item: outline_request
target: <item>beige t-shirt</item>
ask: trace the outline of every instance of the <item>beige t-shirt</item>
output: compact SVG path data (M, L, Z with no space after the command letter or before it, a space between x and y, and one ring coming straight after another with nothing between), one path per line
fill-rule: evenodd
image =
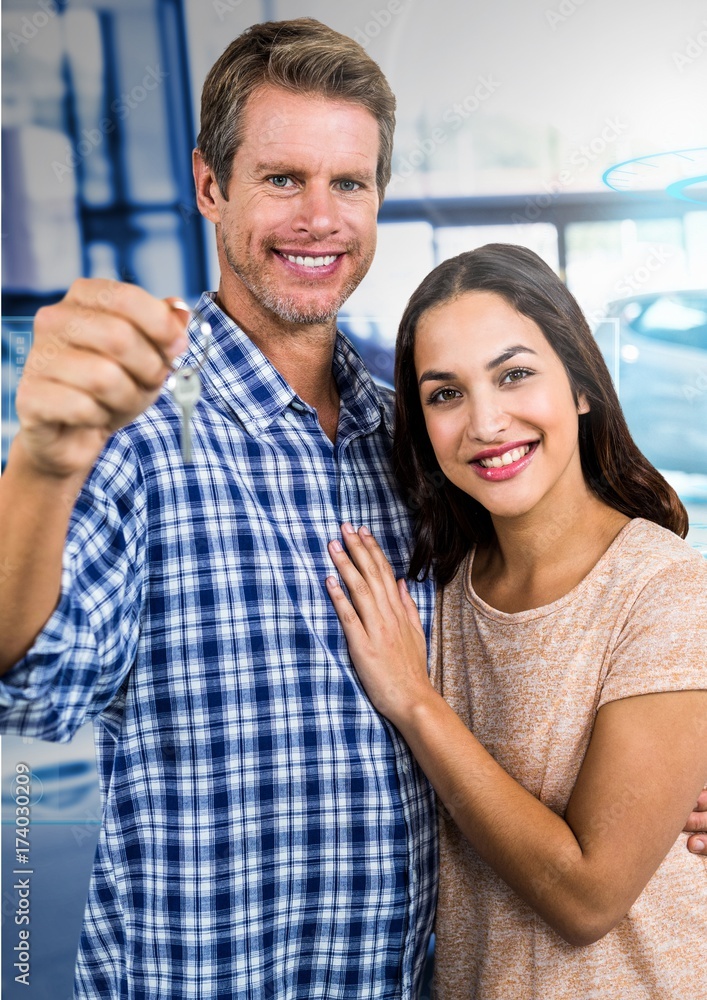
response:
M517 781L554 811L563 815L585 754L597 711L604 703L641 693L707 688L707 562L678 536L641 518L628 522L590 573L568 594L547 606L512 614L500 612L479 599L471 584L471 555L438 598L433 635L432 675L435 686L484 746ZM603 939L585 948L568 945L481 860L440 806L441 875L436 927L435 1000L682 1000L701 991L707 966L707 860L688 854L682 834L625 918ZM523 818L518 816L518 838L523 839ZM630 808L630 788L623 805Z

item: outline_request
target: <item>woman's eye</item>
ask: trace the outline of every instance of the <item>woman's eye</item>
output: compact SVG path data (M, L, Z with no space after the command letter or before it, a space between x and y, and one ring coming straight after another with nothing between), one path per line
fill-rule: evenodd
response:
M522 368L516 368L507 372L503 377L502 382L514 383L522 381L528 376L533 373L528 369Z
M450 401L452 399L459 397L460 393L456 390L452 388L442 388L432 393L429 397L428 402L433 405L439 403Z

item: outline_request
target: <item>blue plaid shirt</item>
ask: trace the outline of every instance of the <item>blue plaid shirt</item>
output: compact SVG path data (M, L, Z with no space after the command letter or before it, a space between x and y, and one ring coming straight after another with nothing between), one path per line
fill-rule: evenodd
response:
M66 547L61 601L31 651L0 683L0 729L65 742L86 719L94 718L104 814L77 963L76 997L142 1000L193 998L414 998L418 992L435 903L436 849L433 794L403 742L368 702L352 668L343 634L323 584L331 566L326 547L345 519L371 527L401 576L406 568L411 525L390 471L391 395L375 386L350 344L339 334L332 366L342 399L336 444L323 434L314 410L300 399L252 342L205 295L200 304L214 328L214 344L203 373L204 392L192 422L194 464L184 465L179 454L179 417L168 392L135 422L112 437L78 499ZM429 625L434 592L429 584L412 587L424 621Z

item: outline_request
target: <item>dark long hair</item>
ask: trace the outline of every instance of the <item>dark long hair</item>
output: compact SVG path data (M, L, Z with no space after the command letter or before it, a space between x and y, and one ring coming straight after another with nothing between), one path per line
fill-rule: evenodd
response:
M610 374L576 300L549 266L532 251L519 246L492 243L443 262L426 277L410 299L400 323L396 351L396 415L393 460L396 474L413 512L415 527L414 547L410 567L410 577L427 576L432 568L440 585L450 581L473 544L488 541L495 536L490 514L482 505L446 479L437 462L424 422L414 364L415 335L420 318L430 309L472 290L493 291L538 325L564 365L576 402L583 393L591 409L579 417L579 446L583 475L590 489L608 505L630 517L642 517L667 528L684 538L688 529L687 512L673 489L638 449L629 432Z

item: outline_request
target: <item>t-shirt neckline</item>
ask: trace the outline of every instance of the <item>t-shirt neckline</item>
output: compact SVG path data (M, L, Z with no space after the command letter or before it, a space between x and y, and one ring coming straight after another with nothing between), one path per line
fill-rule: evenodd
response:
M642 523L646 520L642 518L633 518L622 527L610 544L584 578L563 596L548 604L514 613L504 612L495 608L483 600L476 592L472 583L472 568L476 545L472 548L467 557L463 573L464 592L467 599L475 608L487 617L503 623L514 624L525 622L552 614L581 597L605 563L623 543L626 537Z

